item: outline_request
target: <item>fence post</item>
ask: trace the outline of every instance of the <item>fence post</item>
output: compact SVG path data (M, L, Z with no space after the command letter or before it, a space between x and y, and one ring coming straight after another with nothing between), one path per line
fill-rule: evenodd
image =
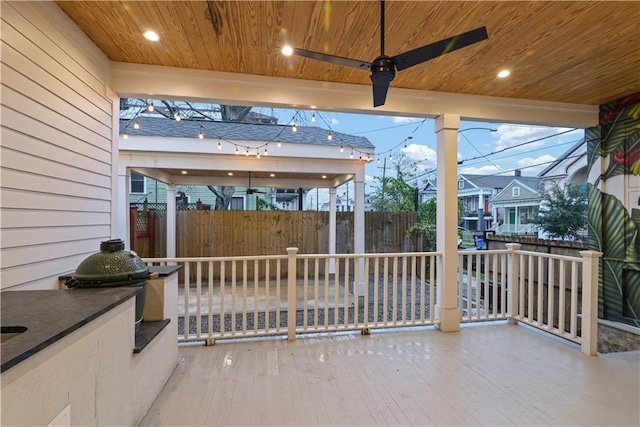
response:
M518 304L519 291L518 287L519 267L517 250L518 252L521 248L521 244L515 243L507 243L506 246L508 250L507 255L507 280L506 287L508 300L507 309L508 324L517 324L518 321L516 317L519 313Z
M597 321L598 317L598 281L599 259L603 253L595 251L579 251L583 261L582 270L582 308L581 341L581 351L588 355L597 355L597 331L598 325Z
M295 335L296 325L296 299L297 271L297 256L298 248L294 247L286 248L288 255L288 297L287 295L288 303L287 321L288 335L288 340L292 341L296 339Z

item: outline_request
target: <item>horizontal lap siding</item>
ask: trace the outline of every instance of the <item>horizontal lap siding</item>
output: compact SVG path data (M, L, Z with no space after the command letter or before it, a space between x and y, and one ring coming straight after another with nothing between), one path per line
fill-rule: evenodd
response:
M97 250L100 241L110 238L111 230L112 180L112 100L107 96L106 79L109 61L53 3L2 2L1 109L0 187L1 243L1 288L39 289L56 287L58 275L73 271L84 258Z

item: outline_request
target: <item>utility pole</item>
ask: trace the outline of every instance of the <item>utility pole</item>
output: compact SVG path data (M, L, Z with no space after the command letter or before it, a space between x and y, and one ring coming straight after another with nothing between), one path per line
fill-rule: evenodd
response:
M387 159L385 156L382 168L378 167L378 169L383 169L382 180L381 202L381 206L385 211L386 209L385 199L386 179L386 171L387 167L386 165Z

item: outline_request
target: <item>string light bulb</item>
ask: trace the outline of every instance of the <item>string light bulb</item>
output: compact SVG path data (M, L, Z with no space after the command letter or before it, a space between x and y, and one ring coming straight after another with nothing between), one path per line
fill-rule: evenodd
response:
M237 145L236 147L235 154L238 155L239 155L239 151Z
M221 142L218 142L217 146L218 150L221 150L222 148Z
M181 116L179 112L177 113L176 113L174 117L176 122L177 120L178 122L181 121Z
M393 157L391 153L389 156L389 160L393 160Z
M329 132L327 136L327 140L332 140L333 138L332 134Z
M140 128L140 125L138 121L135 121L134 126L133 126L136 130Z
M350 156L350 157L352 160L354 156L353 151L351 151Z
M154 105L152 103L148 103L147 105L147 109L149 112L153 112L154 110Z
M264 155L267 156L268 154L268 152L266 147L265 146Z
M381 157L378 157L377 162L379 165L381 163L380 158Z
M281 147L282 145L280 141L277 142L277 147Z
M198 134L198 138L201 139L205 138L204 137L204 133L202 127L203 126L200 126L200 130Z
M123 133L123 139L128 139L128 135L125 131L125 133Z
M246 151L245 156L249 156L250 152L249 154L249 150L247 147Z
M342 144L340 147L340 151L341 153L344 152L344 147Z
M257 150L256 156L258 159L261 158L260 152L258 151Z
M295 132L293 133L297 132L297 127L295 123L293 123L292 128L292 132Z
M315 113L312 113L311 120L313 122L317 121L316 120L316 118Z

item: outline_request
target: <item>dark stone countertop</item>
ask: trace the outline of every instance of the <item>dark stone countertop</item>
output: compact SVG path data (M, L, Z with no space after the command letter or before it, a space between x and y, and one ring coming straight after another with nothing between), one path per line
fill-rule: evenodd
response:
M5 291L0 294L1 304L0 323L2 327L27 327L26 331L0 344L1 372L5 371L64 337L141 292L141 287L98 288L81 288L65 290Z
M149 266L149 273L158 273L159 277L166 277L182 269L184 267L181 265L169 265L167 266Z

